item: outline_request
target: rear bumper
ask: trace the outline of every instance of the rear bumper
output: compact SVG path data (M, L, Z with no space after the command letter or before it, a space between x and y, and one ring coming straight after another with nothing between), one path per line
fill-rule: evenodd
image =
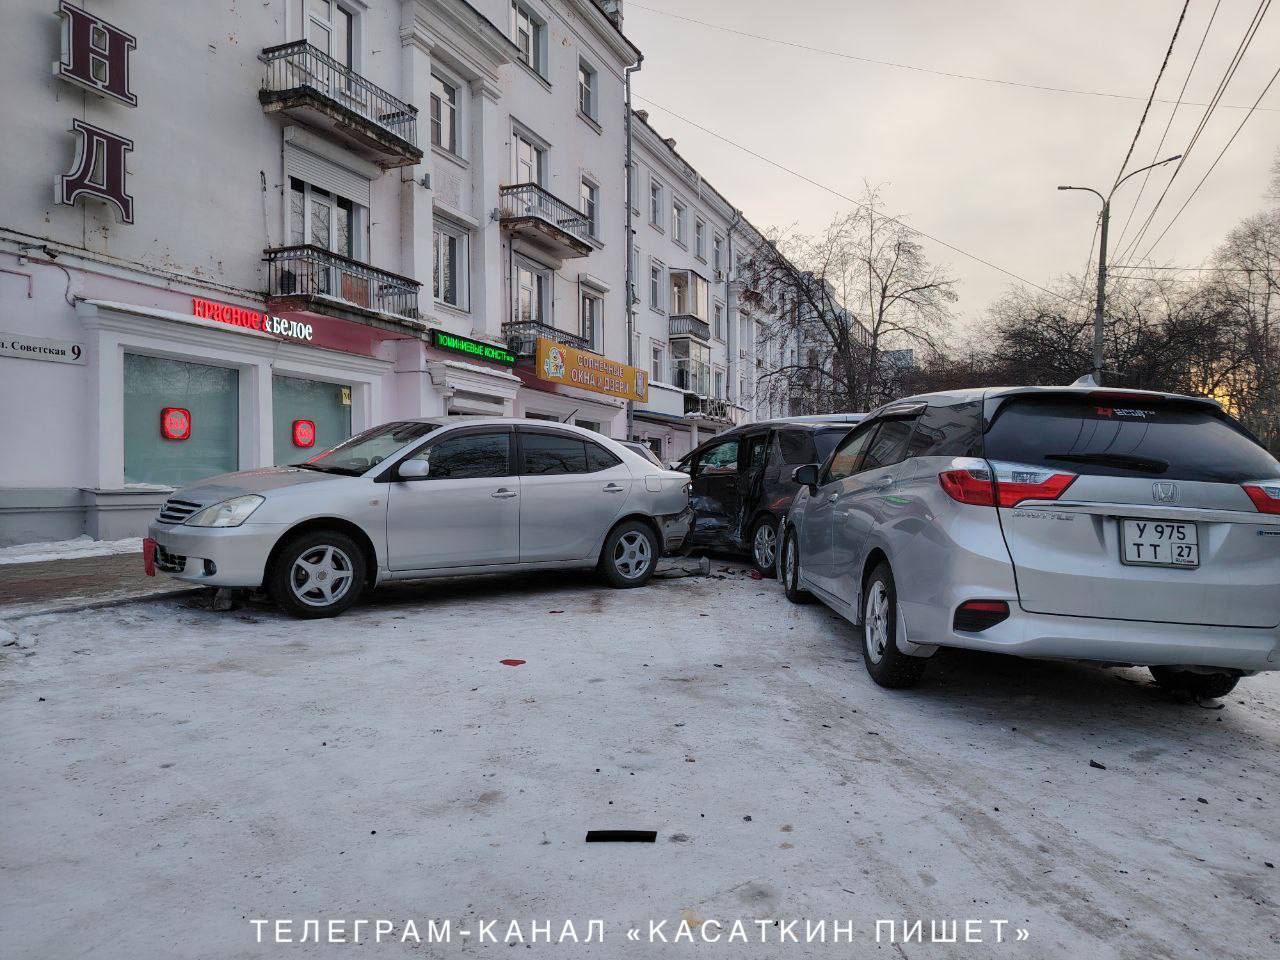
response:
M285 529L285 524L244 524L238 527L222 528L198 528L152 522L148 529L148 536L157 542L156 568L176 579L204 585L224 587L258 587L263 584L266 562L271 550Z
M692 507L686 507L681 513L655 517L662 534L663 546L663 553L667 555L683 553L687 548L692 537L694 522L694 512Z
M976 634L951 631L939 644L1035 658L1067 659L1139 665L1188 665L1256 671L1280 670L1280 628L1240 628L1074 617L1027 613L1011 602L1013 613L1009 620Z

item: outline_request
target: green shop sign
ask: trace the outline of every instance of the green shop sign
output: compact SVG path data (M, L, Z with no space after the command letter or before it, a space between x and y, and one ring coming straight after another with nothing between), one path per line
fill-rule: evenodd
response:
M505 348L438 330L432 330L431 342L434 347L513 367L517 358Z

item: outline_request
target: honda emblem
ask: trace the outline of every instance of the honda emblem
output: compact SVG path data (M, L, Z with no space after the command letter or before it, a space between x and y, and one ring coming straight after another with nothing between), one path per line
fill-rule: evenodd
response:
M1154 482L1152 486L1152 496L1154 502L1163 503L1176 503L1178 499L1177 488L1175 484L1171 482Z

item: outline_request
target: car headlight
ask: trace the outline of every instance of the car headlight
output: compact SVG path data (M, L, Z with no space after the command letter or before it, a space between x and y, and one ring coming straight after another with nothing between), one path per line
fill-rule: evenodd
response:
M240 525L264 502L264 498L256 495L246 495L226 500L203 509L185 521L185 525L199 527L235 527Z

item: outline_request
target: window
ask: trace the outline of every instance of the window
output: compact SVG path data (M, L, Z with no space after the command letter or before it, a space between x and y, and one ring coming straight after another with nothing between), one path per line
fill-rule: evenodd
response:
M631 252L631 261L630 265L631 281L631 287L630 294L632 303L636 304L640 303L640 298L638 293L639 287L639 266L641 254L638 245L633 245Z
M654 340L651 344L651 368L650 373L652 381L661 382L666 382L666 347Z
M307 0L307 39L311 44L330 56L344 67L353 68L354 42L353 15L333 0Z
M725 371L721 369L715 369L713 374L714 382L714 397L721 400L725 399Z
M538 433L522 433L521 438L523 449L523 471L525 475L544 476L589 473L608 468L618 463L617 459L594 443L573 436Z
M431 137L432 144L452 153L457 153L458 113L458 89L432 73L431 80L430 109Z
M695 222L694 247L695 256L704 261L706 260L705 238L706 230L706 223L702 220L698 218Z
M545 76L544 52L545 46L545 24L524 4L516 0L512 2L512 39L518 49L518 59L539 74Z
M290 177L290 242L295 245L310 244L350 258L357 258L356 205L349 200L295 178Z
M731 475L737 473L738 455L738 440L734 439L716 444L705 450L694 462L694 473L701 475Z
M815 456L811 462L823 463L840 441L849 434L850 429L831 429L818 432L814 438Z
M724 238L717 234L713 240L713 268L718 275L723 271L723 258Z
M652 309L662 312L665 306L663 296L665 265L656 259L651 261L649 280L650 305Z
M580 302L580 334L587 342L590 348L597 351L601 350L600 342L602 313L602 299L598 296L584 290L581 295Z
M518 184L532 183L542 185L545 174L545 151L528 136L517 130L513 132L514 157L513 162L513 183Z
M724 304L716 303L713 308L713 334L716 339L722 341L725 339L724 319Z
M446 438L432 445L427 452L430 465L428 479L464 479L512 476L510 460L510 434L506 432L496 433L478 433Z
M810 432L801 430L780 430L775 432L770 457L771 462L780 463L786 466L796 466L811 463L818 459L813 442L813 436ZM784 470L783 476L789 480L789 476Z
M877 432L874 440L868 448L861 469L869 471L893 465L905 459L908 440L914 425L914 419L895 419L884 421Z
M863 428L854 430L836 448L821 483L824 484L842 480L858 472L861 467L861 462L867 446L875 432L876 424L871 424Z
M468 256L468 235L466 230L436 216L433 229L433 251L434 255L433 288L434 300L462 309L467 308L467 282L469 273Z
M599 188L592 182L584 178L581 182L580 191L580 210L587 219L589 235L597 239L599 235L598 214L598 208Z
M945 405L930 405L917 422L908 447L907 457L926 456L982 456L982 403L978 400Z
M354 476L364 472L397 453L407 445L440 428L440 423L416 421L397 421L378 426L365 431L322 453L309 458L307 462L323 468L327 471Z
M1164 480L1235 484L1258 479L1270 479L1280 474L1276 460L1221 413L1197 404L1140 400L1125 401L1125 407L1101 407L1086 396L1013 397L1000 407L984 438L985 457L1093 476L1130 477L1145 475Z
M580 61L578 71L578 105L580 113L593 120L597 120L597 93L598 73L584 61Z
M552 278L551 271L523 258L516 257L514 282L515 290L515 315L513 319L518 322L533 322L551 325L550 308L550 298Z
M680 199L674 199L672 206L672 219L671 226L673 238L682 245L686 243L686 206Z
M649 188L649 220L651 225L661 230L662 226L663 190L662 185L655 179L651 177Z

